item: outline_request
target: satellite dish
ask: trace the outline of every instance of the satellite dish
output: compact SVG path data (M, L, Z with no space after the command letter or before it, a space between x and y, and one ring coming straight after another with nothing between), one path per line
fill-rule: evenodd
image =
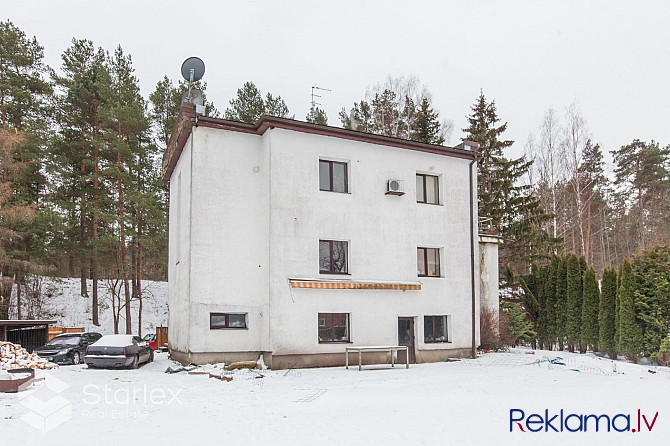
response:
M204 63L200 58L196 57L190 57L184 61L181 67L181 73L185 80L189 82L196 82L200 80L203 76L205 71L205 67Z
M193 103L197 105L204 105L204 97L203 92L199 89L193 88L188 90L183 94L182 98L182 102Z

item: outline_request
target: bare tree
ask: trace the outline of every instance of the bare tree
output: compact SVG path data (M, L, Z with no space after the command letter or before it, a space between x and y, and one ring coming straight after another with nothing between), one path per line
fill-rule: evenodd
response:
M540 182L546 187L550 196L548 209L549 208L553 214L552 229L552 234L555 239L559 236L558 225L558 191L563 175L560 162L562 149L559 142L559 137L561 130L555 111L551 108L546 111L540 130L540 148L537 167Z
M584 184L580 170L582 164L584 149L589 138L585 121L577 105L573 102L566 110L566 125L564 131L564 160L572 188L573 197L575 206L574 211L573 222L577 225L579 240L579 254L584 254L586 251L585 242L584 219L585 208L583 195L589 185Z

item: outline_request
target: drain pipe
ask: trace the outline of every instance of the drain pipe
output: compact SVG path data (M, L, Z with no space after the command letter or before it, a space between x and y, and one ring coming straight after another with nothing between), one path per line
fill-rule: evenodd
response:
M474 198L473 175L473 166L477 161L479 157L478 151L479 147L479 144L475 142L465 141L463 145L469 146L474 153L473 159L469 164L469 180L470 202L470 237L471 259L471 300L472 312L471 316L472 332L471 331L472 341L471 352L472 358L476 358L476 296L475 257L475 239L474 226L475 222L474 207Z

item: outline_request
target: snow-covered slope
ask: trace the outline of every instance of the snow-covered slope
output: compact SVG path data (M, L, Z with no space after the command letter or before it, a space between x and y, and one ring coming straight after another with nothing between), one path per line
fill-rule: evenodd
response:
M100 327L94 326L92 322L91 309L91 297L92 281L87 282L89 298L80 296L80 281L77 277L63 279L46 279L42 285L43 305L39 317L52 318L58 321L58 326L65 327L82 327L87 331L96 331L105 334L114 334L114 327L110 287L107 281L99 281L98 287L100 304L99 309ZM167 293L167 282L142 281L143 297L142 334L155 332L155 326L167 326L168 318ZM139 302L131 301L131 321L133 334L138 334L138 310ZM119 333L125 333L125 310L121 309L119 324Z

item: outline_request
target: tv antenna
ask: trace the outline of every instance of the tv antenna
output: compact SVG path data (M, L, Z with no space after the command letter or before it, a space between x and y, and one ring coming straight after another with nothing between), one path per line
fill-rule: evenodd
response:
M188 88L182 98L182 102L188 102L196 104L196 114L204 114L205 109L204 104L204 93L199 89L193 87L193 83L199 81L204 76L205 70L204 62L199 57L190 57L182 63L181 70L182 77L188 82Z
M315 83L311 88L311 107L314 108L319 105L323 105L320 103L315 101L315 98L321 98L322 96L314 93L316 92L314 91L324 91L331 92L332 90L326 88L318 87Z

